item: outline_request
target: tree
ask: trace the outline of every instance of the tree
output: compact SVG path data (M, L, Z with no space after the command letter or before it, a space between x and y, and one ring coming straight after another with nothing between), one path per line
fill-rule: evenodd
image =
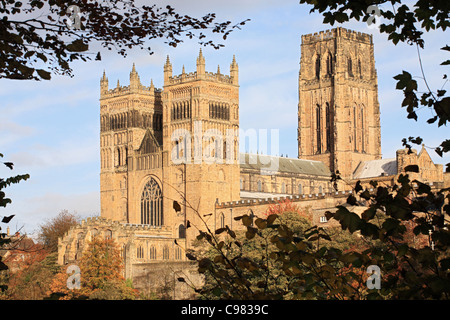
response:
M81 218L75 213L71 213L67 210L62 210L57 216L49 220L45 223L39 227L38 238L45 247L51 252L56 252L58 249L58 238L62 237L69 230L71 226L75 226L79 223Z
M46 297L53 277L59 272L60 268L57 262L57 253L52 253L50 254L44 250L39 250L29 254L23 262L24 266L21 270L9 274L7 281L8 287L4 294L4 299L21 300L40 300Z
M122 274L123 268L123 260L115 242L111 239L103 239L99 237L94 237L88 244L87 250L83 252L83 254L79 262L80 276L80 288L71 289L67 286L69 275L66 267L59 273L54 278L48 294L52 297L60 297L63 299L106 299L110 300L117 299L135 299L139 297L139 294L127 284Z
M71 63L76 60L101 60L101 53L89 51L97 44L109 50L116 50L121 56L126 56L128 50L134 48L146 49L149 54L153 53L147 42L159 38L165 39L167 45L176 47L184 37L191 39L196 37L202 46L212 46L217 49L224 45L208 39L203 30L209 29L213 34L219 34L225 40L233 30L240 28L246 21L234 25L229 21L217 23L215 13L209 13L199 19L177 13L169 4L164 9L153 5L137 6L134 0L121 1L117 0L98 1L92 0L74 0L69 2L52 0L47 1L35 0L24 2L14 0L0 1L0 13L3 17L0 21L0 78L16 79L49 80L52 73L72 76Z
M6 178L0 178L0 206L5 208L8 204L13 203L11 199L6 197L5 191L1 191L12 184L16 184L22 181L29 179L29 174L22 174ZM6 235L8 234L2 232L0 235L0 249L4 250L6 246L11 243L11 239ZM1 221L1 222L6 224L10 222L14 215L4 216ZM7 265L2 261L2 256L0 256L0 271L4 271L8 269ZM2 162L5 166L12 170L14 165L12 162ZM2 285L0 290L6 290L6 287ZM3 154L0 153L0 158L3 158Z
M394 43L404 42L417 47L418 61L426 89L419 95L418 83L409 72L404 71L400 74L394 76L396 82L396 89L403 91L404 98L401 106L406 108L408 119L418 120L417 109L425 107L429 108L433 116L426 121L430 124L437 123L438 127L445 125L450 121L450 97L446 95L447 91L443 89L448 80L447 73L443 75L444 84L441 88L434 90L429 86L426 75L424 73L420 56L420 49L426 45L422 34L431 30L440 30L445 31L450 25L449 13L450 5L449 1L435 1L431 2L419 0L413 4L406 4L401 0L375 1L377 0L363 1L341 0L334 1L322 0L300 0L300 4L308 4L312 6L311 12L317 11L323 15L323 23L332 25L345 22L351 19L360 20L370 23L383 16L383 23L379 23L379 32L388 34L388 39ZM450 139L446 138L434 149L440 156L450 151ZM411 151L411 143L420 145L424 140L420 137L409 137L403 139L403 145ZM450 48L445 42L441 49L450 53ZM446 67L450 64L450 58L439 65ZM446 171L450 173L450 163L446 163ZM381 7L384 3L387 6ZM393 8L391 10L385 8Z

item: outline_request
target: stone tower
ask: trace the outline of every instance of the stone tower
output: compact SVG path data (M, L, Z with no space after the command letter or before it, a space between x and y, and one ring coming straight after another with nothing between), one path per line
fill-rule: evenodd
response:
M154 88L153 81L148 87L142 85L134 64L130 73L130 81L129 86L121 86L118 80L116 88L109 89L105 72L100 81L100 154L101 162L100 181L101 203L101 216L108 219L129 223L139 223L139 218L131 214L137 206L132 196L136 177L134 173L139 155L151 152L157 152L162 150L162 110L161 91ZM148 136L152 139L143 139Z
M219 66L216 73L205 71L205 59L200 49L195 72L186 73L183 65L182 74L176 76L172 76L172 65L168 56L164 68L163 109L163 150L165 162L164 179L167 185L165 191L171 199L177 200L181 205L183 211L179 213L192 223L201 224L193 207L202 215L206 216L205 221L212 226L215 222L214 210L216 201L236 201L240 199L239 178L239 100L238 66L234 57L230 66L230 75L221 74ZM191 228L188 232L192 231L197 236L195 228ZM172 209L172 203L166 204Z
M380 125L380 111L378 99L377 76L375 66L373 42L371 35L340 28L302 36L299 81L298 134L298 158L322 161L333 171L340 171L342 178L351 178L353 172L360 161L381 159Z

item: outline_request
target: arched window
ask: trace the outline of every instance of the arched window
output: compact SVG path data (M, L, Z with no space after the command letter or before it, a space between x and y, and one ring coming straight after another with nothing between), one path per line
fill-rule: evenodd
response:
M360 59L358 59L358 75L361 79L362 77L362 67Z
M303 184L299 184L298 187L298 192L299 194L303 194L302 185Z
M163 260L169 260L170 256L169 252L169 248L166 244L163 248Z
M240 182L240 189L243 190L244 190L244 181L241 177Z
M225 228L225 217L224 213L221 213L219 218L220 220L220 228Z
M178 229L178 236L181 240L182 239L186 238L186 229L184 225L182 224L181 224Z
M164 222L163 217L162 194L161 188L155 180L152 177L146 184L142 193L141 200L141 224L148 224L154 226L162 226Z
M318 105L316 105L316 139L317 149L317 153L321 153L322 151L321 132L321 116L322 118L321 111L321 107Z
M182 249L180 247L176 247L175 250L175 260L182 260Z
M321 186L319 186L319 194L322 194L323 192L323 187Z
M361 152L365 153L365 149L364 138L365 140L364 131L364 110L362 106L360 110L361 124Z
M286 185L283 181L281 188L281 193L286 193Z
M326 147L327 151L331 152L332 146L332 120L330 106L328 102L326 104L326 109L325 113L326 113L325 117L326 125Z
M154 260L156 260L157 256L156 248L153 246L151 246L149 252L149 259Z
M332 74L333 70L333 63L332 58L333 60L331 53L328 53L326 64L327 68L327 74L330 75Z
M108 240L112 239L112 231L108 229L104 231L104 232L105 239L109 239Z
M137 258L139 259L143 259L144 257L144 251L141 245L139 245L139 247L137 249Z
M357 111L355 105L353 108L353 134L354 144L353 142L354 147L354 151L356 152L358 151L357 136Z
M320 77L320 56L319 54L316 58L315 65L315 75L318 80Z
M347 69L349 77L353 77L353 69L352 64L352 60L349 56L347 63Z
M258 192L262 192L262 184L261 180L258 180L257 183L257 190Z

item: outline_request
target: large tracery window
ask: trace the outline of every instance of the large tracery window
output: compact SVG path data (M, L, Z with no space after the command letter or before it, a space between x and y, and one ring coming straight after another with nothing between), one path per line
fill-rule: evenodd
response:
M148 224L154 226L159 226L163 225L163 213L162 192L160 187L156 181L152 177L144 188L141 198L141 224Z

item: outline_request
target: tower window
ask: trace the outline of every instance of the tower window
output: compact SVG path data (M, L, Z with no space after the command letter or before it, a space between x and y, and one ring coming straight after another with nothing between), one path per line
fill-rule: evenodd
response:
M333 60L331 53L328 53L327 60L327 66L326 64L327 68L327 74L330 75L332 74L333 70L333 63L332 58Z
M317 149L317 153L321 153L322 151L321 131L322 130L321 125L321 109L319 105L317 105L316 108L316 139Z
M330 106L328 102L326 104L326 113L325 117L326 125L326 148L328 152L331 152L332 150L332 119Z
M349 77L353 77L352 59L350 58L349 57L347 63L348 75Z
M209 107L209 115L211 119L230 120L230 109L228 104L218 103L214 102L210 102Z
M320 56L319 54L316 58L315 65L315 75L318 80L320 77Z
M181 239L187 238L186 237L186 229L184 225L182 223L179 227L179 232L177 233L179 233L178 237Z

